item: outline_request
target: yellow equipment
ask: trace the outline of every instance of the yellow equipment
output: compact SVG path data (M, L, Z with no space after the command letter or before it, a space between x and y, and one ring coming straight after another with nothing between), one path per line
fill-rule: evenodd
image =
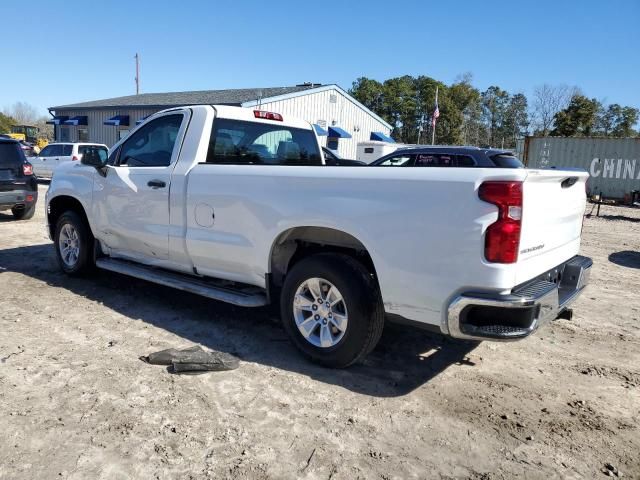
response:
M31 125L13 125L11 128L11 132L7 135L18 140L26 141L36 146L40 149L44 148L49 142L44 138L40 137L38 127Z

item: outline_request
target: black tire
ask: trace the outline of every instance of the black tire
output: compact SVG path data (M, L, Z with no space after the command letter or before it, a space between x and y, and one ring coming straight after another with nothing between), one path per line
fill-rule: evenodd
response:
M12 214L16 220L27 220L33 218L36 210L36 205L35 203L28 207L22 206L16 206L12 208Z
M384 325L384 308L377 283L363 265L351 257L340 254L318 254L306 258L297 263L286 276L281 294L281 317L284 327L294 344L306 357L315 362L331 368L345 368L360 360L375 348L381 336ZM303 336L296 323L294 312L294 298L299 287L313 277L321 278L333 284L339 291L346 305L348 316L347 326L342 337L335 345L328 347L315 346Z
M89 227L80 215L74 211L65 211L58 219L56 225L54 239L54 246L59 266L65 273L71 276L75 276L85 274L91 271L95 267L93 258L94 238L90 231ZM65 225L70 225L77 233L79 251L76 262L66 262L63 258L61 250L60 236Z

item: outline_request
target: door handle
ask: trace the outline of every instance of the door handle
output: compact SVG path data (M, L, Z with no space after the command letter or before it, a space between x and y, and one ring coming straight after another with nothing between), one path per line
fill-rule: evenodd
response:
M151 180L146 184L150 187L155 189L159 188L163 188L166 187L166 183L164 181L160 180Z

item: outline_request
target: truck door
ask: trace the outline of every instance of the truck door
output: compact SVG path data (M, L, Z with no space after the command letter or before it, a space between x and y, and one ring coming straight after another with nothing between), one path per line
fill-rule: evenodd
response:
M111 254L147 263L168 260L169 216L169 200L172 172L177 161L186 125L186 112L169 112L150 121L129 136L113 155L104 175L96 175L93 198L94 217L98 224L98 238L111 249Z

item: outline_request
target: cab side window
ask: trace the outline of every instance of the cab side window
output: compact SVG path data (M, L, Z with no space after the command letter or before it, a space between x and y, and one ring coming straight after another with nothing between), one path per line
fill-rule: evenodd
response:
M119 147L111 153L108 158L107 164L111 166L116 166L118 163L118 158L120 150L120 147Z
M179 131L183 118L183 114L177 114L173 115L167 115L152 121L131 135L120 148L119 164L134 167L146 167L169 166L171 162L172 155Z
M409 155L406 154L402 155L396 155L388 158L384 161L378 164L378 166L397 167L409 166L413 163L413 159L414 155Z
M61 156L62 154L62 146L60 145L49 145L43 149L40 154L41 157L46 157Z
M53 146L52 145L48 145L42 149L39 155L39 156L44 157L49 156Z
M475 161L471 156L467 155L456 155L456 166L461 168L468 167L473 167L477 166Z
M454 166L454 156L447 154L418 154L416 160L416 166L421 167L450 167Z

